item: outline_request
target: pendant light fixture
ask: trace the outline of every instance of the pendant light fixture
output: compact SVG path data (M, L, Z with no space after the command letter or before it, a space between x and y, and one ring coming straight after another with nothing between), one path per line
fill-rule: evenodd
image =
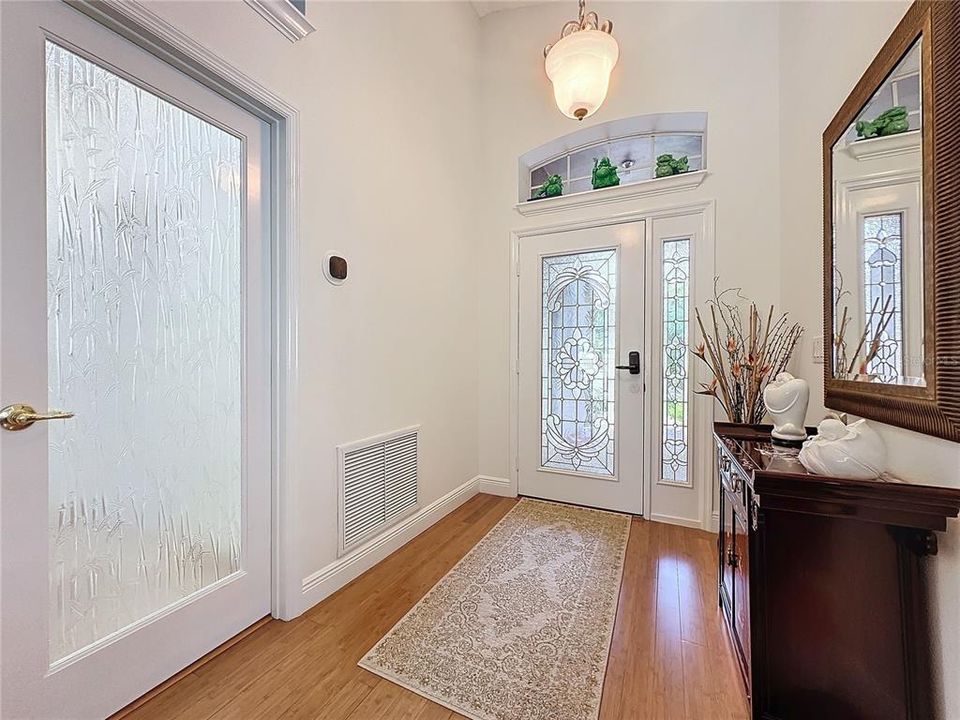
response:
M596 112L605 99L608 89L610 75L619 58L619 45L612 35L613 23L609 20L601 22L596 12L585 13L585 0L579 0L579 19L567 22L562 28L559 41L544 48L546 74L553 84L555 99L559 109L564 115L581 121Z

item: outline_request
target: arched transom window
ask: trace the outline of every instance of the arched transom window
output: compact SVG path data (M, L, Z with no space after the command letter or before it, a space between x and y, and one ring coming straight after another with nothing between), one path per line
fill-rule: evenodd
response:
M592 190L592 173L595 161L607 157L617 169L621 185L655 178L656 158L669 154L677 161L687 157L687 171L702 170L703 142L703 133L681 133L657 134L649 133L599 142L553 159L530 171L530 197L533 197L550 176L559 174L563 181L563 195Z
M706 113L675 113L670 114L642 116L591 126L546 144L521 157L520 200L525 201L544 195L541 190L552 177L550 196L556 195L557 175L562 185L562 195L593 191L592 175L595 163L607 158L616 169L620 186L654 179L663 176L705 169Z

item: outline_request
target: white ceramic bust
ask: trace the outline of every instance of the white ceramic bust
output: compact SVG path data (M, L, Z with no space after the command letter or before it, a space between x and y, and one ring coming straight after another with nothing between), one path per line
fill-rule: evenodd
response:
M763 395L765 407L773 422L774 428L771 434L775 439L798 443L806 439L807 435L804 423L809 399L809 386L807 382L786 372L782 372L764 388Z
M818 427L818 435L812 437L804 443L799 455L799 460L808 471L816 474L842 478L867 480L877 478L886 468L886 451L882 438L863 419L848 425L837 419L829 418L822 421Z

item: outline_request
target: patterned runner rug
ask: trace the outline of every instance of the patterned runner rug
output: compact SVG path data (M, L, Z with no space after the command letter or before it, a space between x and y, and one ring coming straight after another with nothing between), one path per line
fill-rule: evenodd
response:
M630 516L540 501L523 499L360 660L359 666L475 720L595 720L598 716L630 527Z

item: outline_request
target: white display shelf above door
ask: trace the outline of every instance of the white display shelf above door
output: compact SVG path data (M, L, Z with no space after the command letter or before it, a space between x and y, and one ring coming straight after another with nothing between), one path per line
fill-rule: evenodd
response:
M591 190L567 195L520 202L515 205L515 209L523 216L532 216L576 208L604 204L691 190L698 188L708 176L707 170L702 170L595 190Z

